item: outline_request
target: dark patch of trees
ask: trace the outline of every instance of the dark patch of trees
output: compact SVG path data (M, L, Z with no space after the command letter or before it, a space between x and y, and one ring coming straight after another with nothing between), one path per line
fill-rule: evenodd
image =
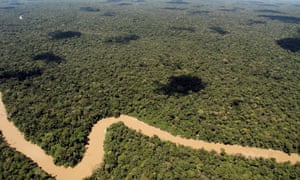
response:
M195 15L197 14L202 15L210 13L210 11L191 11L190 14Z
M103 13L103 16L115 16L117 14L114 12L107 12Z
M127 35L122 35L109 37L105 39L105 42L108 43L128 43L133 40L138 40L140 37L138 35L134 34L131 34Z
M161 9L172 10L186 10L186 8L182 8L172 7L165 7Z
M286 23L300 23L300 18L291 16L286 16L270 15L260 15L257 17L262 17L271 19L272 20L276 20Z
M166 3L172 4L176 4L180 5L185 4L191 4L188 2L186 2L182 0L173 0Z
M266 9L259 9L261 10L257 10L254 12L268 13L282 14L285 14L283 12L274 10Z
M0 7L0 9L7 10L15 9L15 7L11 6L7 6L5 7Z
M249 19L247 25L260 24L266 24L266 22L265 21L255 20L250 19L250 21Z
M212 27L210 27L210 29L217 33L221 35L225 35L229 33L229 32L220 27L216 26Z
M230 9L226 8L222 8L218 10L221 10L219 11L230 12L235 12L240 9L242 8L234 8Z
M48 34L51 38L55 40L66 39L75 37L79 37L81 36L81 32L73 31L56 31L52 32L48 33Z
M120 3L117 5L122 6L129 6L133 4L131 3Z
M288 50L292 52L296 52L300 50L300 38L285 38L283 39L277 40L276 43L282 48Z
M26 79L30 77L39 76L42 74L42 70L38 68L34 68L36 69L28 70L22 70L8 71L0 72L0 79L5 79L16 78L21 81Z
M108 0L105 2L111 3L122 2L122 0Z
M25 3L13 2L11 3L9 4L12 5L16 5L14 6L22 5Z
M46 53L41 53L34 56L33 55L33 60L42 60L46 62L47 63L53 62L60 63L62 62L62 58L56 55L51 52L44 52Z
M173 76L169 77L168 82L168 83L164 85L160 85L159 89L158 87L158 92L162 92L163 94L170 95L180 94L181 95L186 95L190 93L191 92L198 92L204 88L205 88L206 84L199 78L195 76L185 75L181 75L179 76Z
M82 11L91 12L98 12L101 10L99 8L89 7L80 7L81 12Z
M195 28L191 27L180 27L172 26L170 27L169 28L169 29L178 31L182 31L195 32Z
M279 7L279 6L274 4L262 3L264 4L260 4L260 6L271 7Z
M233 107L239 107L239 105L244 101L241 99L233 99L230 104L232 108Z

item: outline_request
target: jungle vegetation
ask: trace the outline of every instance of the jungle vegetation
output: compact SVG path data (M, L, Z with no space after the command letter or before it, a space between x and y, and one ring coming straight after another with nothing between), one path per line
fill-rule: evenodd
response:
M287 163L277 164L274 160L252 159L246 159L240 156L229 156L225 154L218 155L214 152L209 152L202 150L193 150L189 148L181 146L177 146L171 143L160 141L158 137L147 137L125 127L121 122L113 125L107 132L105 144L105 157L104 162L101 166L89 179L139 179L156 179L160 180L167 179L249 179L296 179L300 177L300 163L293 166Z
M57 1L30 2L14 6L8 10L0 8L0 88L10 118L28 139L41 146L46 152L54 157L56 164L73 166L81 160L90 129L100 118L128 114L166 131L186 137L208 141L276 149L291 153L300 153L300 82L300 63L298 45L300 11L298 6L287 4L270 4L246 1L234 3L192 1L188 4L147 1L108 0L99 2L88 1L60 2L58 7ZM91 7L101 9L100 13L90 13L80 10L80 7ZM262 5L271 10L283 12L279 15L266 12L258 12ZM210 28L219 27L229 33L224 36ZM120 2L134 4L130 6L118 6ZM0 7L12 6L5 2L0 2ZM16 15L23 14L23 21ZM185 77L184 83L177 77ZM185 29L193 27L193 32ZM105 15L105 11L113 14ZM227 162L232 165L232 161Z
M34 163L29 159L22 154L11 149L6 143L3 139L1 132L0 135L0 155L1 153L0 160L1 160L0 167L0 179L49 179L54 179L42 170Z

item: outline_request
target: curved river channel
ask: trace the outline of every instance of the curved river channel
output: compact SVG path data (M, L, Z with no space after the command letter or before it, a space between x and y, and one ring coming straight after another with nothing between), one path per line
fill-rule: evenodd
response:
M277 162L285 162L289 161L293 164L300 161L300 155L294 154L289 155L281 151L251 147L245 147L238 145L228 145L217 143L211 143L199 140L188 139L178 136L174 136L167 132L163 131L158 128L153 127L133 117L122 115L118 118L107 118L99 120L93 127L88 137L89 141L86 147L86 151L81 162L77 164L74 168L58 166L53 163L53 158L45 153L45 151L38 146L24 139L24 135L20 132L12 122L8 120L6 109L2 101L2 97L0 92L0 130L2 133L4 138L9 145L11 147L22 153L40 166L45 171L59 180L70 180L82 179L85 177L91 176L93 171L103 162L104 156L104 142L106 129L116 122L123 122L128 127L137 131L147 136L157 135L162 141L169 141L176 144L190 147L194 149L203 149L209 151L213 150L219 153L223 150L230 155L235 155L240 154L248 158L275 158Z

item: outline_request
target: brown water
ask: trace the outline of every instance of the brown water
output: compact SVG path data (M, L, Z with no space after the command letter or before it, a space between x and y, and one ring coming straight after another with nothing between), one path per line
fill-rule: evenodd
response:
M289 155L283 152L275 150L250 147L245 147L238 145L226 145L218 143L210 143L203 141L183 138L178 136L174 136L167 132L163 131L158 128L153 127L133 117L122 115L118 118L106 118L98 121L93 127L88 137L89 141L85 152L83 158L80 163L73 168L66 168L62 166L56 166L53 162L53 158L47 154L37 145L25 140L23 135L7 117L7 113L3 103L1 93L0 94L0 129L5 139L10 146L36 162L43 170L61 180L79 180L92 175L92 172L103 162L104 154L104 148L103 148L105 137L106 128L110 127L113 124L121 121L128 127L148 136L156 135L162 140L167 141L197 149L204 149L211 152L213 150L219 153L223 150L228 154L233 155L240 154L248 158L256 158L260 157L265 158L275 158L277 162L285 162L289 161L293 164L300 161L300 155L294 154Z

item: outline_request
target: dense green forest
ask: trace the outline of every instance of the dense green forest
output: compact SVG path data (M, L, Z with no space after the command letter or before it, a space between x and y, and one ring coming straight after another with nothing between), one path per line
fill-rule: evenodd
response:
M103 164L89 179L165 179L249 179L296 179L300 177L300 163L293 166L287 163L278 164L271 160L253 159L249 160L239 156L229 156L225 154L219 155L213 152L209 152L202 150L194 150L181 146L177 146L172 143L160 141L157 137L149 138L125 127L121 122L113 125L107 132L105 144L105 159Z
M129 1L58 1L27 1L20 3L0 2L0 88L10 118L28 139L41 146L46 152L54 157L56 164L73 166L80 161L92 125L101 118L128 114L171 133L191 138L228 144L237 144L300 153L300 52L299 37L300 9L299 4L273 3L272 4L246 1L227 2L221 1ZM235 170L234 157L223 156L225 162ZM263 164L275 163L258 161ZM197 152L188 151L192 154Z
M52 177L48 175L37 166L37 165L27 158L22 154L18 152L13 151L7 144L3 139L1 132L0 135L0 155L1 153L0 160L0 179L53 179Z

